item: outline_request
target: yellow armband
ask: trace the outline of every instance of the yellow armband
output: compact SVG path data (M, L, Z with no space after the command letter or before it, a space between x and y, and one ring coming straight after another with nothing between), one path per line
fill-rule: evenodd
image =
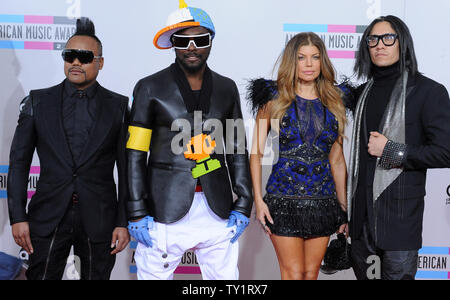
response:
M132 126L128 127L129 136L128 141L126 147L128 149L136 150L140 151L147 152L149 151L152 133L152 130L144 128Z

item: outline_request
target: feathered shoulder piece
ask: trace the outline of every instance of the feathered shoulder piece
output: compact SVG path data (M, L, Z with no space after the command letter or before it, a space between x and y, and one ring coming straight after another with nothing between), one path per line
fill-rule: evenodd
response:
M353 111L355 110L357 100L356 93L356 88L353 83L348 79L350 78L344 78L342 82L338 85L337 86L341 91L341 96L345 107L350 110Z
M264 107L267 103L275 98L278 94L277 85L276 81L264 79L265 78L259 78L257 79L250 80L247 86L247 93L246 98L251 108L253 115L256 115L259 110Z
M269 80L262 78L258 78L249 81L247 87L247 91L246 98L253 114L254 115L270 101L277 97L278 93L277 82L273 80ZM337 85L341 92L342 99L345 107L353 112L355 108L357 100L356 93L356 88L354 84L346 77L344 77L341 83Z

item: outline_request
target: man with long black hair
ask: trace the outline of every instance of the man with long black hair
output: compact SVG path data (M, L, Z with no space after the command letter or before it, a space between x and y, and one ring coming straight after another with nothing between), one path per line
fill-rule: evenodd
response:
M358 100L355 114L348 183L348 199L350 222L350 235L352 239L352 255L356 277L360 279L414 279L417 271L418 250L422 247L422 228L426 174L428 168L450 168L450 128L447 123L450 118L450 102L448 93L444 86L426 77L419 73L412 38L408 28L404 22L395 16L385 16L374 20L365 31L362 38L354 69L359 78L368 79L366 83L360 86L357 91ZM378 277L377 267L382 273ZM371 265L378 262L382 264Z
M138 279L171 279L186 250L193 249L199 263L203 279L239 279L238 258L239 248L237 240L248 225L253 200L244 128L238 126L238 134L234 135L235 127L227 127L228 121L239 123L242 119L239 95L236 84L230 79L213 72L206 64L216 31L211 19L203 9L189 7L180 0L180 8L169 16L167 26L156 34L153 44L160 49L175 48L176 60L170 67L140 80L135 87L133 106L131 112L127 150L129 161L128 176L131 194L128 209L130 220L129 227L130 233L138 242L135 257ZM222 138L226 141L226 155L223 148ZM183 135L187 135L187 139L177 139ZM238 198L233 201L233 190ZM151 155L147 161L148 150Z
M32 91L21 103L20 116L10 151L10 166L8 176L8 199L9 213L14 240L30 254L30 265L26 273L28 280L62 279L70 249L74 245L74 254L80 259L75 261L82 279L109 279L115 260L115 255L126 247L129 241L125 204L127 196L125 143L127 128L128 99L102 87L96 79L103 66L102 43L95 34L94 24L88 18L77 19L77 31L68 41L62 54L66 79L60 84L50 88ZM40 178L35 192L26 211L28 174L35 149L38 153L41 169ZM117 196L113 171L117 163L119 192Z

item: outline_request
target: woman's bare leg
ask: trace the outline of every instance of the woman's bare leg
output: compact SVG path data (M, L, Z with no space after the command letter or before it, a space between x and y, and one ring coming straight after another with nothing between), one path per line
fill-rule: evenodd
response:
M304 242L305 264L305 269L304 280L317 280L319 274L320 266L321 264L327 249L330 237L319 237L317 238L305 239Z
M280 268L281 276L281 280L303 280L305 272L304 239L297 237L290 237L278 236L273 234L270 236L276 252Z

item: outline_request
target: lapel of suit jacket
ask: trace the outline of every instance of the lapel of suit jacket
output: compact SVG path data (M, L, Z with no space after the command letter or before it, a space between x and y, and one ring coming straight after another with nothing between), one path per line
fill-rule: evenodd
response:
M111 101L112 95L105 90L102 86L98 86L98 91L96 117L93 126L93 130L89 137L87 144L86 144L78 162L77 166L80 167L94 154L103 142L112 126L116 112L117 112L116 107L121 102L117 101Z
M63 124L62 115L62 107L63 91L64 81L62 83L48 90L48 98L46 99L47 105L43 106L44 122L46 124L46 128L52 141L52 145L56 146L56 150L55 152L62 160L66 162L72 167L74 166L74 162L72 154L68 143Z
M408 99L414 89L415 89L416 85L416 76L410 76L408 79L407 87L406 92L406 99L405 108L409 106L410 101L408 101ZM406 114L405 119L406 121L407 116Z

